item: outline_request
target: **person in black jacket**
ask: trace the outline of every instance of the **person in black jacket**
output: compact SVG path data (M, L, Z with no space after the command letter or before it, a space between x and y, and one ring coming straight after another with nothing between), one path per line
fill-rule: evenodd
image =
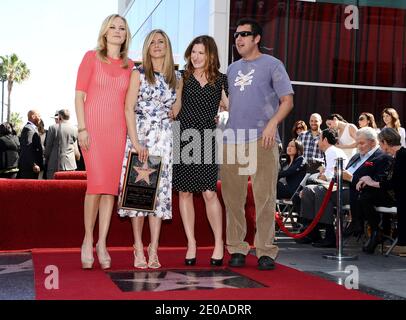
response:
M371 228L371 236L363 250L368 253L373 253L380 240L380 232L379 228L380 216L374 211L374 206L381 205L383 191L393 191L396 202L398 221L397 225L398 231L398 242L393 251L401 256L406 256L406 200L404 188L404 184L406 180L406 149L401 146L401 137L397 130L392 128L384 128L378 135L378 139L382 150L394 158L394 162L392 167L387 176L387 179L383 181L376 181L369 176L362 177L357 185L357 189L361 190L365 196L359 200Z
M0 178L15 179L17 175L18 169L18 165L20 146L19 140L14 131L10 123L6 122L0 125Z
M38 179L39 173L44 168L43 159L43 151L41 141L37 127L41 118L39 112L34 110L30 110L28 114L28 122L23 129L20 138L21 152L19 160L19 169L18 178L23 179Z
M287 154L287 160L282 164L281 169L278 175L277 192L277 199L286 199L291 198L306 174L306 167L307 169L306 161L303 156L303 144L299 141L294 139L288 143L286 154Z
M344 231L344 236L354 235L359 237L363 232L364 216L359 207L358 201L360 194L356 187L360 178L366 175L371 175L375 180L383 181L392 162L392 158L378 148L377 136L376 131L372 128L366 127L357 131L356 136L356 140L358 152L350 159L343 173L343 181L344 188L341 194L343 205L350 203L352 219L350 226ZM334 190L326 207L318 225L311 234L297 242L302 243L309 243L313 242L313 246L332 248L336 246L336 238L334 224L334 208L337 203L337 194ZM309 225L319 210L327 192L327 188L322 186L308 186L303 189L302 202L302 209L301 216L305 224ZM325 238L320 241L320 235L317 230L321 228L326 228Z

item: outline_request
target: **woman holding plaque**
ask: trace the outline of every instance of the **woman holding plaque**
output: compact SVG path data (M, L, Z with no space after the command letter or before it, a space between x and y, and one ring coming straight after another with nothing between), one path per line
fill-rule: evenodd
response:
M180 122L181 136L185 134L191 138L187 141L181 141L181 155L180 164L175 164L173 184L175 190L179 191L179 207L185 231L188 241L188 248L185 259L185 265L195 265L197 248L194 230L195 216L193 197L193 193L202 193L206 207L207 216L215 237L215 248L209 263L213 266L221 266L223 262L224 248L222 233L222 208L217 195L218 167L215 154L216 146L215 138L216 118L220 104L226 107L229 103L226 94L228 90L227 76L219 72L220 65L216 43L211 36L199 36L191 42L185 53L186 64L183 79L184 83L181 110L175 110L175 114ZM201 149L198 154L191 154L185 149L191 145L193 137L186 132L192 130L200 133Z
M102 25L99 35L97 49L86 53L78 71L76 88L75 103L78 125L78 139L83 155L87 170L87 189L84 204L84 215L85 235L81 251L82 268L87 269L93 268L93 232L97 217L99 214L99 238L96 247L97 255L102 269L108 269L111 265L111 260L106 247L106 240L115 199L118 191L122 160L125 146L126 132L124 108L125 97L129 85L131 72L134 64L128 57L128 52L131 36L127 22L123 17L115 14L106 18Z
M128 132L125 156L123 163L120 186L119 207L118 213L122 217L131 217L134 237L134 267L139 268L160 268L157 251L162 220L172 219L172 148L173 144L171 115L181 84L180 74L175 69L170 40L163 30L153 30L146 37L143 48L143 64L132 72L130 86L126 97L125 110ZM136 175L135 185L150 185L153 181L149 179L154 169L148 167L151 162L147 159L161 157L161 173L158 179L157 193L154 210L150 211L129 207L124 205L126 193L125 186L127 165L131 166L128 170L136 170L131 174ZM148 264L145 257L142 235L144 220L148 215L151 241L148 247ZM129 151L136 152L142 166L133 168L129 160Z

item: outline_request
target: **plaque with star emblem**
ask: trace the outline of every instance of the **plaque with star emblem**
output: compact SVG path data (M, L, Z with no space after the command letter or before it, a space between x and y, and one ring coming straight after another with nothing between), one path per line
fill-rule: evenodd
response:
M156 200L160 179L162 164L162 157L150 155L147 162L143 163L138 159L138 155L134 151L129 153L122 194L119 205L121 209L152 212L155 211Z

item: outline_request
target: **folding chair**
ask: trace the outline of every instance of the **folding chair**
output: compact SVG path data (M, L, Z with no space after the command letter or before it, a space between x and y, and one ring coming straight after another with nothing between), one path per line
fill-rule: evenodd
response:
M389 235L383 235L382 248L382 255L384 250L384 246L383 246L385 241L389 241L390 245L389 249L383 254L387 257L388 257L391 252L396 245L397 245L398 239L397 234L395 237L394 234L396 233L397 227L397 207L375 207L376 212L380 214L382 218L384 216L383 215L387 214L391 215L391 234Z
M310 173L307 173L304 177L295 191L291 198L287 199L277 199L276 202L276 208L279 215L282 219L283 223L290 221L291 224L293 228L298 227L298 223L294 220L296 219L297 220L298 213L294 214L294 205L293 201L294 197L298 195L299 193L303 188L305 186L308 179L311 175Z

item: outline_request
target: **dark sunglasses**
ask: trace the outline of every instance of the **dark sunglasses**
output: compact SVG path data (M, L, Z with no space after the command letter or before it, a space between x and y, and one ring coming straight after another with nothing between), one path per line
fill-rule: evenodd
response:
M242 31L240 32L235 32L234 35L234 39L237 39L239 35L242 37L253 36L254 34L254 32L250 31Z
M304 128L305 127L299 126L295 129L298 130L304 130Z
M364 117L360 117L358 120L360 121L364 120L368 120Z

